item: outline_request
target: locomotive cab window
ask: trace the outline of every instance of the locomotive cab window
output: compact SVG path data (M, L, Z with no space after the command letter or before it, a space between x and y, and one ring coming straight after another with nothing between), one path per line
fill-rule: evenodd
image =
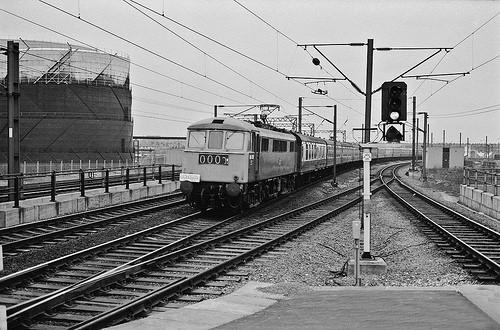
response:
M209 134L208 145L208 149L222 149L223 141L223 131L210 131Z
M226 134L226 142L225 146L227 150L243 150L244 140L244 134L241 132L234 132L228 131Z
M267 152L269 148L269 139L265 138L262 138L261 147L261 151L263 152Z
M191 131L189 132L188 143L188 147L191 148L202 148L205 146L206 132L204 131Z

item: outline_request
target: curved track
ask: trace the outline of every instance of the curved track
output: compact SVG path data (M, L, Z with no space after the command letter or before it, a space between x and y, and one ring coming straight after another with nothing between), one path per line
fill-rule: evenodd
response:
M386 181L385 186L391 195L415 215L422 220L425 226L422 230L442 249L458 262L481 282L500 282L500 233L494 231L457 212L438 202L431 199L402 182L393 171L393 179Z
M39 276L36 284L12 276L8 282L0 282L2 286L10 285L10 289L4 292L0 297L6 304L10 298L8 313L9 328L23 328L38 329L50 327L68 329L98 328L123 321L131 316L147 311L159 303L178 298L188 291L192 293L183 299L196 299L196 295L213 292L221 285L221 281L213 281L219 274L228 274L230 269L291 239L312 227L357 204L362 199L358 192L359 186L338 194L278 216L263 220L243 228L235 229L236 216L185 237L177 242L168 244L164 242L153 248L154 243L152 236L158 238L158 233L137 240L141 245L129 246L130 242L119 248L126 251L114 251L110 249L100 253L99 260L94 260L91 267L93 272L91 276L83 277L79 271L89 271L89 266L66 266L62 269ZM126 264L115 261L134 251L143 250L147 245L149 250L139 258L131 260ZM50 285L58 288L37 298L34 290L47 290ZM30 291L31 299L19 301L21 296ZM374 190L382 189L382 184L378 184ZM162 233L162 241L167 238Z

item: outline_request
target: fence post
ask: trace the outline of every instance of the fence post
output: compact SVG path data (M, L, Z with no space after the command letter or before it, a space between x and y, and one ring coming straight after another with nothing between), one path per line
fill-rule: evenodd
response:
M159 165L158 170L158 178L159 184L162 184L162 170L161 165Z
M498 188L498 176L495 172L494 181L494 195L497 196L499 195Z
M19 181L20 180L18 176L17 175L14 179L14 208L19 208L19 190L20 186Z
M109 193L109 169L106 169L105 176L105 193Z
M171 167L172 172L171 179L173 181L175 181L175 166L173 163Z
M51 202L55 202L56 190L56 173L57 172L53 171L51 173Z
M129 189L130 177L130 170L127 166L126 171L126 187L127 191Z
M147 186L147 167L144 167L143 170L143 185L146 186Z
M488 174L487 170L485 171L484 172L484 176L483 191L486 192L487 192L487 182Z
M80 185L81 197L85 197L85 173L83 169L80 169Z
M475 179L474 180L474 188L477 189L478 187L478 170L474 170Z

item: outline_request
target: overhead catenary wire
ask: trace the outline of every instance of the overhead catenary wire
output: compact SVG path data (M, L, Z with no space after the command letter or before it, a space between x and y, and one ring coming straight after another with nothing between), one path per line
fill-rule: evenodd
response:
M129 84L135 86L139 87L160 93L192 102L208 106L211 106L211 104L206 103L179 95L154 88L136 83L129 82L131 83ZM100 74L100 72L93 71L89 69L76 66L70 63L69 64L65 64L65 66L94 74ZM59 61L55 59L50 58L35 54L31 53L28 55L31 56L55 63L59 63Z
M2 11L17 18L44 29L54 33L68 39L78 43L89 47L95 49L95 50L109 55L115 58L120 58L118 55L108 52L95 46L81 40L75 38L51 28L14 13L11 12L4 9L0 8L0 11ZM226 96L209 91L191 84L186 83L180 80L167 75L130 60L130 64L131 64L148 71L166 78L181 84L203 92L234 102L240 102Z
M437 62L435 66L431 69L430 74L432 74L442 62L448 54L450 54L452 50L456 50L455 49L469 38L473 36L481 29L489 23L499 15L500 15L500 12L498 12L490 18L462 39L455 44L450 51L444 53L440 60ZM460 76L448 82L438 90L433 93L428 97L424 100L426 101L432 96L434 95L445 86L463 76ZM423 80L417 87L413 92L412 95L415 95L417 91L421 88L426 81L427 80ZM422 105L424 101L418 103ZM471 71L475 69L476 68L472 67ZM485 63L481 64L484 65Z
M127 0L155 14L160 16L185 29L220 46L261 66L267 69L277 73L284 77L288 77L285 73L275 68L246 54L215 39L184 24L145 5L138 2L134 0ZM345 107L361 114L360 112L353 108L329 96L326 96L327 98L337 102ZM292 80L295 82L307 88L312 91L314 89L296 80ZM279 33L285 37L296 45L297 43L280 31L276 31ZM312 59L313 57L307 49L306 51ZM272 27L273 30L277 30L268 23L265 24ZM250 9L244 7L248 10ZM324 71L328 73L325 69ZM255 15L257 14L251 13Z
M421 102L419 102L419 105L421 105L437 93L450 84L454 82L460 78L464 77L466 75L461 75L451 80L432 93L426 98ZM470 70L469 73L471 73L481 67L487 64L500 57L500 55L497 55L492 58L486 61L485 61L481 64Z
M199 47L194 44L171 29L160 22L151 16L149 15L139 8L135 6L130 2L126 0L121 0L131 7L137 11L162 27L186 43L199 51L203 54L229 70L237 75L263 90L273 96L291 105L292 104L271 91L260 85L255 82L236 70L215 57Z
M77 16L52 4L47 2L43 0L38 0L38 1L67 15L79 20L104 32L111 35L144 51L149 53L174 65L198 76L206 79L214 83L230 90L234 92L249 98L257 101L262 102L254 97L236 89L226 84L221 82L187 66L181 64L159 53L139 44L124 37L118 34L104 28L83 18Z
M232 0L236 3L243 8L248 12L273 30L280 34L291 42L298 47L298 42L289 36L279 30L272 25L266 20L261 17L253 11L236 0ZM328 95L325 95L325 97L336 102L345 107L358 113L359 114L363 115L361 112L351 107ZM306 48L302 48L309 54L310 58L315 58ZM325 71L329 75L333 78L333 75L325 69L321 67L321 70ZM294 79L292 80L304 85L310 88L310 87ZM344 84L340 84L345 88L348 89ZM351 83L356 89L355 84Z

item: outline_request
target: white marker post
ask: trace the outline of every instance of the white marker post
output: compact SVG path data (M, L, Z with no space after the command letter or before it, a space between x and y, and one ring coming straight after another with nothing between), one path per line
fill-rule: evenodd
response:
M4 305L0 305L0 330L7 330L7 323L6 306ZM3 270L3 249L1 244L0 246L0 272L4 271Z
M370 252L370 235L371 223L370 219L371 215L371 203L370 198L371 194L370 187L370 163L372 159L371 151L371 147L368 145L362 145L363 175L363 241L363 250L362 259L372 259Z

